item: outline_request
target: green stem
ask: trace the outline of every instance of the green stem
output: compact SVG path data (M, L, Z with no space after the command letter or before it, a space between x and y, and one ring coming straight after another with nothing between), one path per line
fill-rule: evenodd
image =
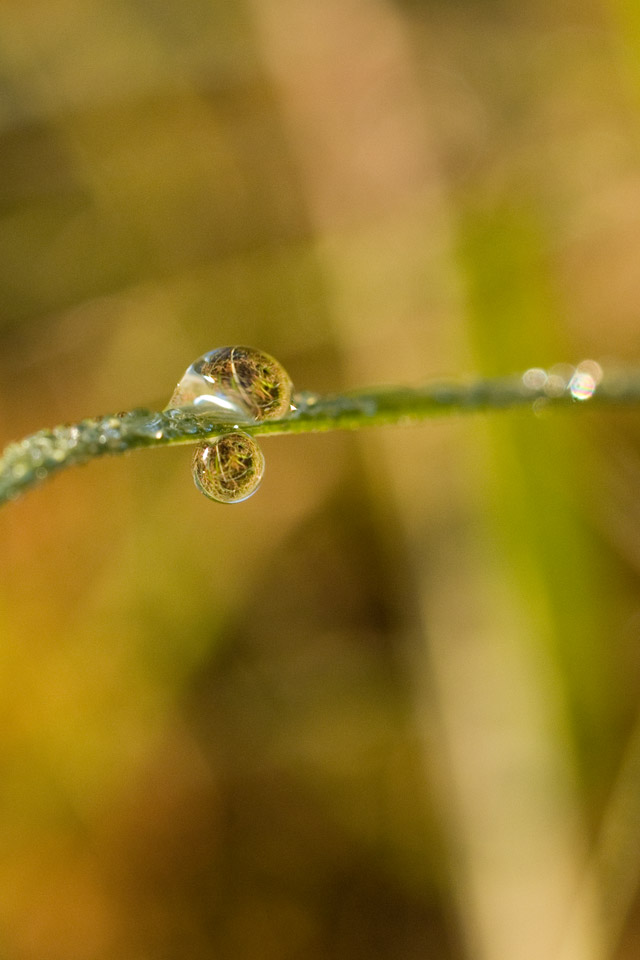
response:
M534 409L548 407L640 404L640 370L608 373L587 402L575 399L568 385L549 380L542 386L527 386L523 377L488 379L462 383L431 383L419 388L375 388L337 395L298 394L295 398L296 409L285 418L240 426L242 430L255 435L298 433L360 428L385 424L404 424L447 414L530 406ZM103 455L124 453L143 447L158 447L201 442L233 429L235 424L217 421L205 412L196 414L179 410L154 411L134 410L126 413L84 420L74 425L65 425L41 431L7 447L0 456L0 504L16 498L24 491L62 469Z

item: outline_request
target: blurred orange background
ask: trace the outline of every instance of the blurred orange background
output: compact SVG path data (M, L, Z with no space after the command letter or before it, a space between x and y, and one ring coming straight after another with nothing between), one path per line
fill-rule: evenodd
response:
M190 481L188 450L177 448L97 461L58 477L0 512L0 953L7 960L629 960L640 952L640 506L640 421L638 411L582 410L537 416L528 411L452 418L415 427L266 439L267 477L255 498L232 508L206 502ZM559 361L634 365L640 358L640 11L630 1L516 0L246 0L1 0L0 5L0 443L61 422L138 406L163 407L186 366L216 345L251 344L277 356L300 389L324 391L473 374L506 374Z

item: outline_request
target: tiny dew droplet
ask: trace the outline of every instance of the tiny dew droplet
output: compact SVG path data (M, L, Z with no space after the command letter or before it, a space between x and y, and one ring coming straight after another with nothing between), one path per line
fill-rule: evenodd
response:
M253 348L244 346L219 347L205 354L190 365L172 395L167 408L186 408L216 413L221 422L247 424L269 419L278 419L290 412L293 387L286 371L279 362L269 355Z
M208 498L224 503L237 503L246 500L259 488L264 472L265 461L261 450L254 438L243 432L225 433L211 441L199 445L194 454L192 466L192 473L196 487Z

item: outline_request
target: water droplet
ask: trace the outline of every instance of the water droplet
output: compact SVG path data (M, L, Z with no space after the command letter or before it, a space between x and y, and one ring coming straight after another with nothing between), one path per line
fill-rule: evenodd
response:
M301 414L317 405L319 399L319 395L310 391L300 391L293 396L291 402L291 414L294 416Z
M136 424L136 433L140 436L147 436L158 440L162 434L163 418L161 414L150 414L142 413L138 418Z
M597 386L602 381L603 375L603 371L601 365L596 361L589 359L587 359L582 361L577 365L576 370L581 373L589 373Z
M193 457L192 472L195 484L202 493L209 498L222 503L237 503L248 499L258 488L263 477L265 463L263 454L254 438L243 432L227 433L198 446Z
M248 424L267 419L277 419L288 414L291 408L292 385L289 376L280 363L267 354L250 347L234 346L215 349L200 357L189 367L176 387L166 408L187 408L194 412L202 411L215 416L216 420L227 423Z
M593 395L596 389L597 384L593 376L589 373L584 371L576 370L569 383L569 389L573 398L582 401L590 399Z
M528 389L535 391L541 390L546 384L548 377L547 371L541 368L530 368L523 374L522 379L524 386Z
M559 373L550 373L548 376L544 386L544 390L547 396L553 398L561 398L567 389L568 381L565 376Z
M590 399L594 394L603 377L603 372L601 366L596 361L587 359L578 364L568 386L571 394L573 398L582 401Z

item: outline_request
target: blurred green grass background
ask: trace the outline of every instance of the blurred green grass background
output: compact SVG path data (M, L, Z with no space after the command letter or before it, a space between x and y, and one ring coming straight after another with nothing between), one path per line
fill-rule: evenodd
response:
M188 449L163 450L98 462L61 476L0 513L0 956L5 960L610 960L632 960L640 953L640 507L640 414L581 410L542 416L523 411L344 434L266 439L267 475L258 496L233 509L209 504L190 483ZM0 4L0 443L66 420L143 405L163 406L188 363L213 346L247 342L279 357L300 389L325 390L471 374L504 374L561 361L639 362L640 94L638 12L631 2L300 0L3 0Z

